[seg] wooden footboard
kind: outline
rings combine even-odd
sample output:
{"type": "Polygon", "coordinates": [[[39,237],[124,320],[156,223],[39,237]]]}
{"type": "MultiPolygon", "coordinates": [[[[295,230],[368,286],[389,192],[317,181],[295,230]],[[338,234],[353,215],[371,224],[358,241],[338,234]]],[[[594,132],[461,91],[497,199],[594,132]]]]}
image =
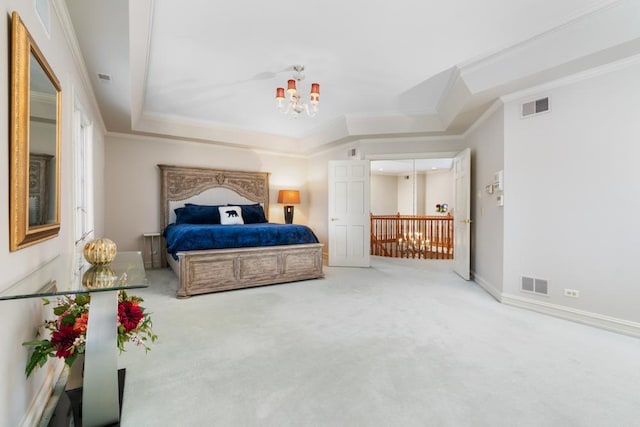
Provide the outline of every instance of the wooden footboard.
{"type": "Polygon", "coordinates": [[[178,252],[180,264],[178,298],[186,298],[192,295],[296,281],[319,278],[324,276],[322,268],[322,243],[309,244],[231,249],[226,249],[178,252]]]}

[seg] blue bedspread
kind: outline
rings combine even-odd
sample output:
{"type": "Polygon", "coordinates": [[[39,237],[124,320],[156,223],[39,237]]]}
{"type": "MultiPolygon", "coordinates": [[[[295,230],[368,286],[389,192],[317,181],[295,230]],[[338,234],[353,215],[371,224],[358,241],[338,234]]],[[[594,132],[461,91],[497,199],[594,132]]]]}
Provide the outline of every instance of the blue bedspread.
{"type": "Polygon", "coordinates": [[[167,243],[167,251],[177,259],[176,253],[181,251],[249,247],[287,245],[294,244],[315,243],[319,242],[316,236],[310,228],[304,225],[290,224],[260,223],[259,224],[225,225],[193,224],[170,224],[163,233],[167,243]]]}

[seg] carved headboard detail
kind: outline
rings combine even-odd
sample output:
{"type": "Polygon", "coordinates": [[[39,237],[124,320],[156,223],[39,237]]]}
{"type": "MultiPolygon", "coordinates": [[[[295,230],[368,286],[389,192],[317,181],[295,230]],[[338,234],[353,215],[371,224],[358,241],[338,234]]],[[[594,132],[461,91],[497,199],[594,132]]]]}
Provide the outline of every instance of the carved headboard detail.
{"type": "Polygon", "coordinates": [[[168,224],[170,216],[170,202],[184,200],[199,194],[207,190],[215,188],[227,188],[247,199],[263,205],[266,215],[269,211],[269,172],[254,172],[175,166],[158,164],[161,174],[161,216],[162,232],[168,224]]]}

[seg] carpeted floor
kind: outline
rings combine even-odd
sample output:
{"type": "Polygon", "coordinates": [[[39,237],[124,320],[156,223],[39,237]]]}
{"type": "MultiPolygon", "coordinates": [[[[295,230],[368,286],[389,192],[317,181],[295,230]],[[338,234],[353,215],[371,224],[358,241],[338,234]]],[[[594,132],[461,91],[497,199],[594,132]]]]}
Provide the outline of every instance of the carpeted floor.
{"type": "Polygon", "coordinates": [[[154,329],[160,338],[149,354],[132,346],[120,356],[119,365],[128,369],[121,426],[493,426],[640,426],[640,343],[637,339],[500,304],[472,282],[466,282],[450,272],[450,261],[416,261],[373,258],[371,268],[326,268],[324,279],[197,296],[182,301],[175,298],[177,279],[171,270],[148,270],[149,288],[134,292],[145,298],[144,306],[153,313],[154,329]]]}

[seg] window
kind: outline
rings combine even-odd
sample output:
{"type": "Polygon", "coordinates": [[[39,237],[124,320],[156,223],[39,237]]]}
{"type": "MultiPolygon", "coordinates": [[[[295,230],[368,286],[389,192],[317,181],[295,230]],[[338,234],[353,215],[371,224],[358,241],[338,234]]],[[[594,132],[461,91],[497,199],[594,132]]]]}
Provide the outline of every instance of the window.
{"type": "Polygon", "coordinates": [[[75,244],[77,248],[82,248],[85,242],[89,240],[93,237],[94,222],[93,205],[93,146],[92,142],[93,126],[81,109],[76,105],[74,113],[74,136],[75,168],[75,244]]]}

